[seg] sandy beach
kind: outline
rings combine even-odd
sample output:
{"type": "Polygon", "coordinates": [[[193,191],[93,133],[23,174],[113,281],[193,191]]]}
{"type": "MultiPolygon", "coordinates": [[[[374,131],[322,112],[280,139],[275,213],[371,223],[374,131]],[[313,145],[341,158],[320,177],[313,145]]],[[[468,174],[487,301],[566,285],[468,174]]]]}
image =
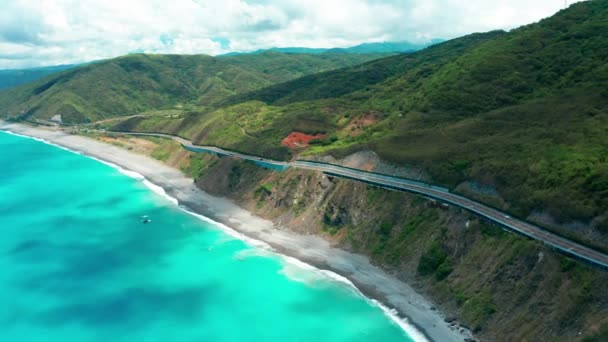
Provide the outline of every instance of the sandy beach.
{"type": "MultiPolygon", "coordinates": [[[[265,242],[277,252],[303,261],[321,269],[329,270],[349,279],[357,288],[369,298],[377,300],[386,306],[397,311],[400,317],[405,317],[406,322],[416,327],[429,339],[435,341],[462,341],[471,337],[470,332],[449,325],[442,314],[434,309],[431,302],[419,294],[410,286],[370,263],[367,257],[331,247],[328,242],[317,236],[297,234],[274,226],[273,222],[257,217],[229,200],[212,196],[197,188],[192,179],[187,177],[180,171],[149,157],[131,152],[125,149],[81,136],[70,135],[60,131],[33,127],[0,121],[0,129],[31,137],[42,139],[49,142],[119,166],[142,175],[150,182],[163,188],[168,195],[178,200],[180,206],[225,225],[251,238],[265,242]]],[[[415,332],[407,332],[416,337],[415,332]]],[[[418,339],[425,340],[420,335],[418,339]]]]}

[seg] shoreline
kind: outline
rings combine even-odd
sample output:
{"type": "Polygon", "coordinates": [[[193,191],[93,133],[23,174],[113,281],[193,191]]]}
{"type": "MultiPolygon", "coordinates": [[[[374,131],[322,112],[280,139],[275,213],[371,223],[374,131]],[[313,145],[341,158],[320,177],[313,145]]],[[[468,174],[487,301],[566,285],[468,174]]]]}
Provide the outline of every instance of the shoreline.
{"type": "Polygon", "coordinates": [[[68,150],[79,153],[123,170],[127,176],[133,177],[138,174],[151,190],[169,197],[171,201],[189,214],[212,221],[243,236],[247,240],[258,240],[270,246],[272,251],[308,264],[322,272],[330,271],[336,274],[331,276],[343,278],[366,298],[377,305],[415,340],[422,340],[421,336],[435,341],[462,341],[472,338],[470,332],[446,322],[444,316],[436,310],[431,302],[419,294],[408,284],[390,275],[379,267],[372,265],[367,257],[332,247],[321,236],[309,235],[301,235],[275,226],[273,222],[255,216],[226,198],[212,196],[197,188],[192,179],[186,176],[180,171],[150,157],[92,139],[63,132],[0,121],[0,130],[41,140],[68,150]]]}

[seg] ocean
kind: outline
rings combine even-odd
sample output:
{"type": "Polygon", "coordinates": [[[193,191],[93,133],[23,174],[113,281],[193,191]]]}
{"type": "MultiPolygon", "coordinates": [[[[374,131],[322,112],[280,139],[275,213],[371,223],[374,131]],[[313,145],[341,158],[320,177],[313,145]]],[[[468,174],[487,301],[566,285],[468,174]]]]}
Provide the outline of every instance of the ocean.
{"type": "Polygon", "coordinates": [[[221,225],[188,213],[166,197],[152,191],[142,178],[88,157],[31,139],[0,132],[0,306],[0,341],[172,341],[413,341],[416,336],[406,324],[390,317],[386,310],[363,296],[344,279],[273,252],[262,243],[247,239],[221,225]]]}

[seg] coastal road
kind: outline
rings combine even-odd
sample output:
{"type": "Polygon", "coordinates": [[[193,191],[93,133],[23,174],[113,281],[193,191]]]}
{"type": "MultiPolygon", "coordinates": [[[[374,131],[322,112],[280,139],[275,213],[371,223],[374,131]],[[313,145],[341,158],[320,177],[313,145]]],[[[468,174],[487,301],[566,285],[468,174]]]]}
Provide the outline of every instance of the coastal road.
{"type": "Polygon", "coordinates": [[[344,178],[363,182],[388,189],[417,193],[464,209],[494,222],[509,230],[539,241],[557,250],[608,270],[608,255],[563,237],[557,235],[545,229],[527,222],[514,218],[505,213],[464,197],[452,193],[447,189],[420,182],[358,170],[337,165],[306,161],[283,162],[226,150],[217,147],[194,145],[186,139],[176,136],[166,134],[154,133],[113,132],[138,136],[152,136],[172,139],[191,151],[212,153],[222,156],[231,156],[250,161],[266,164],[272,168],[281,169],[286,169],[290,167],[323,172],[328,176],[344,178]]]}

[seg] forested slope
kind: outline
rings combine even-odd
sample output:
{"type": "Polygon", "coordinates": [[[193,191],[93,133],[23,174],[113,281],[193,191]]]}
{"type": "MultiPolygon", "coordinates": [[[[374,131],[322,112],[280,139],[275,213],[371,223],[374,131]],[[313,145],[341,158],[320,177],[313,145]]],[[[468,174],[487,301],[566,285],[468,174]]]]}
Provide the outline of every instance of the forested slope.
{"type": "Polygon", "coordinates": [[[575,4],[551,17],[509,32],[492,32],[459,38],[410,54],[397,55],[348,68],[317,74],[226,98],[215,111],[203,111],[173,120],[134,120],[123,124],[121,128],[132,129],[163,130],[188,136],[198,143],[208,143],[278,158],[331,154],[339,158],[360,150],[373,150],[385,160],[406,167],[423,168],[428,180],[451,188],[522,217],[552,227],[560,233],[608,249],[608,138],[608,51],[608,0],[595,0],[575,4]],[[326,134],[327,138],[316,141],[307,149],[289,150],[279,143],[292,131],[326,134]]]}

